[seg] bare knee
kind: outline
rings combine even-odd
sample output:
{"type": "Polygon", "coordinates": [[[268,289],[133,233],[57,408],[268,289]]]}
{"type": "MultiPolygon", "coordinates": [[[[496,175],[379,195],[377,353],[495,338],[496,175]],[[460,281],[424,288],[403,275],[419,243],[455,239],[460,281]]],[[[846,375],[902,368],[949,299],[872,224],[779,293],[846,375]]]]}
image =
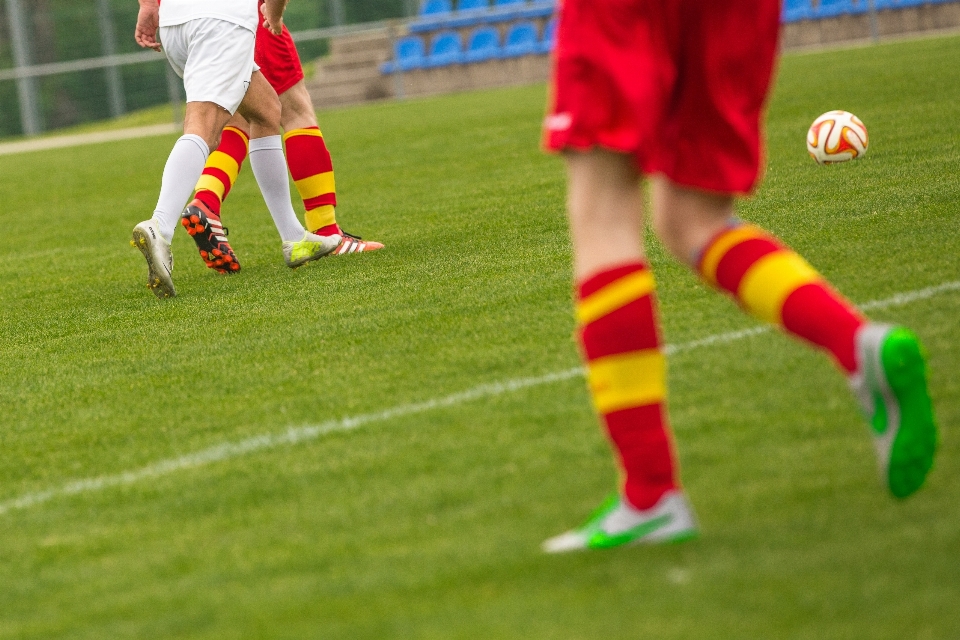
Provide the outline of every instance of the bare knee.
{"type": "Polygon", "coordinates": [[[653,193],[653,213],[651,222],[653,229],[668,250],[680,261],[691,265],[710,239],[731,222],[734,216],[734,199],[731,195],[710,193],[677,185],[662,177],[652,179],[653,193]]]}
{"type": "Polygon", "coordinates": [[[239,108],[239,112],[250,124],[252,137],[256,138],[280,134],[281,112],[281,103],[278,96],[260,72],[256,71],[251,78],[251,84],[239,108]]]}
{"type": "Polygon", "coordinates": [[[211,151],[217,148],[223,128],[231,116],[226,110],[212,102],[189,102],[186,107],[184,122],[184,133],[200,136],[208,146],[211,151]]]}
{"type": "Polygon", "coordinates": [[[279,132],[281,124],[281,115],[282,111],[279,97],[273,96],[271,97],[264,97],[258,104],[258,109],[251,113],[245,113],[244,116],[250,122],[251,128],[259,128],[279,132]]]}
{"type": "Polygon", "coordinates": [[[309,93],[303,81],[301,81],[279,96],[282,106],[281,125],[285,131],[314,127],[318,126],[315,110],[309,93]]]}

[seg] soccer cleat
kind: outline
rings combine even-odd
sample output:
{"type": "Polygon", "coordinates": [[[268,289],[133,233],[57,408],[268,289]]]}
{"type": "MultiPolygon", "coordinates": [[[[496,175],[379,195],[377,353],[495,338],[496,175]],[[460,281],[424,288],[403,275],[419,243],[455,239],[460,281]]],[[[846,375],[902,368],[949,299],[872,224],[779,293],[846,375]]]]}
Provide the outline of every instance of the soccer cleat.
{"type": "Polygon", "coordinates": [[[148,280],[147,285],[158,298],[175,297],[176,293],[172,280],[173,258],[171,246],[161,235],[155,220],[151,219],[137,224],[133,231],[131,244],[142,252],[148,266],[148,280]]]}
{"type": "Polygon", "coordinates": [[[283,241],[282,250],[287,267],[296,268],[311,261],[317,260],[330,253],[338,247],[342,240],[342,236],[338,235],[326,236],[319,236],[305,231],[303,238],[299,241],[283,241]]]}
{"type": "Polygon", "coordinates": [[[873,435],[882,479],[896,498],[906,498],[920,488],[932,466],[937,446],[937,427],[927,386],[927,368],[922,348],[917,338],[907,329],[884,324],[868,324],[859,330],[856,337],[857,355],[860,371],[850,378],[850,386],[860,403],[873,435]]]}
{"type": "Polygon", "coordinates": [[[623,545],[679,542],[695,538],[698,532],[692,508],[680,490],[668,491],[653,507],[645,510],[638,510],[628,504],[617,494],[611,495],[580,528],[564,533],[543,542],[542,549],[547,553],[559,553],[587,549],[604,549],[623,545]]]}
{"type": "Polygon", "coordinates": [[[384,248],[384,244],[374,241],[365,241],[360,237],[346,232],[341,229],[343,235],[339,245],[328,255],[335,256],[365,252],[375,251],[384,248]]]}
{"type": "Polygon", "coordinates": [[[196,199],[185,208],[180,220],[181,224],[193,239],[206,266],[219,272],[229,274],[240,271],[240,265],[232,248],[227,240],[227,231],[221,224],[219,218],[212,213],[200,200],[196,199]]]}

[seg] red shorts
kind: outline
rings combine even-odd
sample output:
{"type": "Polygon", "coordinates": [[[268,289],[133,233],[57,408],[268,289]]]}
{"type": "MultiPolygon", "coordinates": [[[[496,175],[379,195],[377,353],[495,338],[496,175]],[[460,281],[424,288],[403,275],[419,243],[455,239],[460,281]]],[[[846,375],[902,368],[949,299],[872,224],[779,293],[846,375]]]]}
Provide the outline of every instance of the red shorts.
{"type": "Polygon", "coordinates": [[[304,74],[297,50],[291,35],[285,25],[280,36],[274,35],[261,24],[257,29],[254,59],[261,71],[278,95],[282,94],[304,79],[304,74]]]}
{"type": "Polygon", "coordinates": [[[780,0],[563,0],[553,72],[553,104],[545,122],[545,146],[551,150],[586,150],[597,146],[634,155],[640,172],[662,174],[681,185],[722,193],[750,193],[758,180],[761,155],[761,121],[775,62],[779,36],[780,0]]]}

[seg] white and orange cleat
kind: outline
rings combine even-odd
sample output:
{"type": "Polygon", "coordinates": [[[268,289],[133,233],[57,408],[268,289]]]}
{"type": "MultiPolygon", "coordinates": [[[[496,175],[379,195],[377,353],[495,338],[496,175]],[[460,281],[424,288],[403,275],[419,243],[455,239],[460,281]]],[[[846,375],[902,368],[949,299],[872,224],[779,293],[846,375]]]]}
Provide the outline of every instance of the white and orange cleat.
{"type": "Polygon", "coordinates": [[[335,256],[358,253],[376,251],[384,248],[385,244],[374,241],[364,241],[361,237],[350,234],[341,229],[342,239],[339,244],[333,251],[328,254],[330,256],[335,256]]]}

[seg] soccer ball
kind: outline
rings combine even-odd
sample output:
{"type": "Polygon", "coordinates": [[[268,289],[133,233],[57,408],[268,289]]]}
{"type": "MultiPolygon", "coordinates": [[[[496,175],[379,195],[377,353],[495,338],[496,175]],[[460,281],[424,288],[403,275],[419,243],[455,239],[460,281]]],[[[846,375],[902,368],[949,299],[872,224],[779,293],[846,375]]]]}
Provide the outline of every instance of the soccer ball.
{"type": "Polygon", "coordinates": [[[822,165],[843,162],[861,157],[866,153],[868,145],[868,134],[864,123],[852,113],[836,109],[823,114],[816,119],[809,128],[807,136],[807,148],[810,155],[817,163],[822,165]]]}

